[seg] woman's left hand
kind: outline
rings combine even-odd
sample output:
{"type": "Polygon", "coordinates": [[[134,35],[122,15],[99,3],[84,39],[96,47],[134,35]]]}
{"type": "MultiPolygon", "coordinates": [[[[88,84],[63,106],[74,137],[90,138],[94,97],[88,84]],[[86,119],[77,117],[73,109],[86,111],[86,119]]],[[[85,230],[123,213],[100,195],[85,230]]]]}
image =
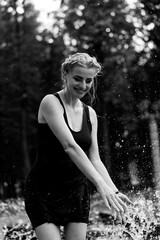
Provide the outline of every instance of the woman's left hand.
{"type": "Polygon", "coordinates": [[[119,191],[116,195],[123,201],[128,204],[133,205],[133,204],[127,196],[120,192],[119,191]]]}
{"type": "MultiPolygon", "coordinates": [[[[125,213],[121,211],[117,212],[113,210],[112,213],[111,213],[115,220],[116,218],[119,222],[124,224],[125,222],[125,213]]],[[[121,203],[121,205],[123,201],[123,204],[126,203],[130,205],[134,205],[133,204],[127,196],[120,192],[118,192],[117,194],[116,192],[117,200],[118,198],[121,203]]],[[[124,206],[125,212],[127,211],[127,207],[125,204],[124,206]]]]}

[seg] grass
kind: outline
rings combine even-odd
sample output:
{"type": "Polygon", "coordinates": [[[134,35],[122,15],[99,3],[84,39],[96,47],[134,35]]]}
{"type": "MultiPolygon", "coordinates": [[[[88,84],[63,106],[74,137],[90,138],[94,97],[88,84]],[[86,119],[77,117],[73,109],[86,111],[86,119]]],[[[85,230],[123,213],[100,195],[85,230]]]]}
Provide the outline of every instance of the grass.
{"type": "MultiPolygon", "coordinates": [[[[91,206],[90,217],[90,221],[88,227],[87,236],[87,240],[105,240],[103,239],[112,240],[121,240],[119,239],[128,240],[160,240],[160,199],[156,197],[154,192],[151,188],[144,191],[131,192],[127,194],[134,203],[134,207],[129,207],[126,216],[126,221],[124,225],[114,220],[104,205],[98,194],[96,194],[92,197],[91,206]]],[[[25,212],[23,199],[9,199],[4,202],[0,201],[0,211],[1,215],[0,222],[0,239],[10,240],[15,239],[19,240],[30,239],[34,240],[36,238],[32,229],[30,225],[29,220],[25,212]]]]}

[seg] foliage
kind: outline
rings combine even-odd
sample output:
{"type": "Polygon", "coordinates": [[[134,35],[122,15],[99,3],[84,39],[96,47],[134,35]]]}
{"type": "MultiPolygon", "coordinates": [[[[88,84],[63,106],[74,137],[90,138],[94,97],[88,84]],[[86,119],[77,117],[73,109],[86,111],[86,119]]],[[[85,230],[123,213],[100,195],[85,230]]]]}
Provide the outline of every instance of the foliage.
{"type": "Polygon", "coordinates": [[[67,0],[61,1],[61,8],[55,12],[49,14],[53,16],[53,29],[50,31],[46,29],[40,31],[37,19],[38,13],[30,2],[26,0],[1,0],[0,5],[0,89],[1,93],[0,100],[0,149],[1,153],[0,170],[0,195],[4,197],[13,196],[16,184],[21,185],[30,167],[35,159],[35,151],[37,127],[36,123],[37,111],[40,100],[45,94],[59,90],[60,70],[60,65],[66,55],[79,51],[87,52],[92,55],[96,56],[98,60],[103,66],[102,73],[98,78],[97,97],[94,107],[99,117],[99,141],[100,151],[106,164],[110,166],[115,178],[122,172],[127,172],[127,166],[132,160],[136,160],[139,168],[144,170],[148,180],[148,172],[150,175],[150,169],[146,169],[151,161],[149,136],[148,132],[148,122],[141,119],[141,113],[139,107],[146,99],[150,101],[149,113],[159,113],[159,80],[158,75],[160,67],[159,24],[159,4],[158,0],[145,1],[139,0],[135,8],[130,9],[125,0],[100,0],[96,1],[88,0],[75,1],[67,0]],[[116,170],[115,166],[119,166],[120,170],[116,170]],[[139,39],[143,44],[138,45],[139,39]],[[6,188],[7,195],[3,194],[6,188]]]}
{"type": "Polygon", "coordinates": [[[32,135],[35,130],[36,129],[30,128],[30,123],[34,121],[35,117],[33,112],[36,108],[37,101],[39,100],[40,96],[35,94],[36,89],[39,87],[39,77],[40,75],[38,70],[37,59],[40,58],[40,45],[36,38],[36,29],[38,25],[36,21],[37,14],[34,10],[32,4],[21,4],[17,1],[1,1],[0,12],[1,23],[0,26],[1,33],[0,42],[1,45],[0,50],[0,86],[1,90],[0,105],[1,119],[0,117],[1,139],[0,149],[1,151],[1,176],[3,176],[1,181],[13,182],[24,179],[24,171],[28,170],[30,158],[29,157],[30,146],[28,144],[28,140],[32,135]],[[9,171],[10,179],[6,179],[9,171]],[[22,171],[18,171],[20,167],[22,171]]]}
{"type": "Polygon", "coordinates": [[[159,75],[160,69],[160,28],[159,24],[160,12],[160,5],[159,1],[158,1],[153,0],[148,3],[144,1],[142,1],[142,9],[146,12],[146,16],[144,20],[144,22],[148,27],[148,42],[150,42],[152,47],[151,49],[150,56],[149,60],[146,62],[145,67],[148,77],[148,84],[149,96],[152,103],[155,101],[159,100],[160,90],[159,92],[159,87],[157,88],[158,87],[160,83],[158,75],[159,75]]]}
{"type": "MultiPolygon", "coordinates": [[[[145,178],[145,187],[149,181],[152,186],[152,169],[150,145],[151,146],[147,119],[145,122],[141,119],[141,113],[139,107],[140,103],[145,99],[153,100],[160,97],[156,86],[159,80],[154,67],[159,66],[159,60],[155,66],[152,62],[152,72],[150,77],[148,65],[150,61],[153,62],[151,44],[152,38],[157,38],[155,46],[157,46],[158,38],[159,34],[154,34],[150,29],[153,22],[157,30],[158,25],[159,7],[157,0],[155,5],[144,1],[144,6],[138,2],[135,8],[130,9],[125,1],[109,1],[99,0],[95,2],[89,1],[71,1],[67,0],[63,2],[60,16],[63,21],[63,32],[66,43],[67,53],[71,53],[77,51],[86,51],[96,56],[103,66],[103,70],[102,74],[98,79],[97,95],[99,100],[94,106],[99,116],[100,127],[99,132],[99,140],[101,152],[105,152],[103,156],[106,165],[111,165],[111,173],[117,185],[122,175],[126,175],[125,179],[129,179],[128,164],[135,160],[140,170],[140,179],[145,178]],[[137,45],[140,40],[144,43],[137,45]],[[112,163],[109,164],[109,158],[112,163]],[[145,162],[149,162],[148,166],[145,162]],[[150,8],[150,11],[146,10],[150,8]],[[146,154],[144,155],[144,149],[146,154]]],[[[157,47],[152,50],[158,51],[157,47]]]]}
{"type": "Polygon", "coordinates": [[[27,1],[16,0],[18,1],[3,0],[0,4],[0,28],[1,32],[0,41],[0,87],[1,93],[0,100],[0,133],[0,149],[1,153],[0,172],[0,196],[5,197],[15,196],[15,185],[20,184],[23,188],[23,183],[30,168],[35,159],[35,148],[37,139],[36,135],[37,131],[37,116],[38,106],[41,99],[46,93],[55,89],[54,85],[57,81],[58,76],[55,61],[59,67],[59,56],[63,55],[63,51],[61,54],[61,49],[63,50],[63,42],[60,41],[60,38],[51,45],[48,41],[49,32],[39,32],[39,24],[37,21],[38,12],[34,8],[32,4],[27,1]]]}
{"type": "MultiPolygon", "coordinates": [[[[93,195],[91,204],[90,221],[88,226],[87,237],[88,240],[112,239],[117,240],[123,239],[124,240],[141,240],[158,239],[158,236],[160,236],[159,222],[160,218],[159,206],[160,202],[154,195],[153,190],[149,189],[142,192],[133,192],[128,194],[130,198],[134,202],[134,207],[129,207],[126,216],[126,222],[123,224],[113,220],[112,216],[110,214],[106,209],[102,201],[97,194],[93,195]]],[[[18,221],[13,223],[13,225],[9,225],[9,223],[3,227],[3,231],[5,236],[4,239],[18,239],[16,240],[25,239],[36,239],[35,234],[26,216],[22,221],[20,216],[18,221]]],[[[25,215],[23,199],[13,200],[14,199],[5,201],[0,203],[0,208],[2,211],[2,216],[9,217],[8,213],[14,215],[19,215],[21,211],[25,215]]],[[[61,228],[62,237],[63,235],[63,228],[61,228]]]]}
{"type": "MultiPolygon", "coordinates": [[[[102,64],[103,68],[103,78],[101,84],[105,89],[107,91],[116,84],[117,81],[122,83],[122,85],[126,85],[126,72],[129,66],[135,58],[135,54],[132,45],[132,37],[135,32],[133,23],[127,21],[127,16],[129,13],[129,9],[125,2],[121,0],[115,1],[105,1],[101,0],[94,2],[89,0],[87,1],[71,1],[67,0],[69,1],[64,1],[62,10],[64,13],[64,37],[68,37],[66,36],[69,35],[70,39],[66,44],[69,53],[77,51],[86,51],[91,54],[97,57],[102,64]]],[[[100,95],[105,93],[101,90],[100,95]]]]}

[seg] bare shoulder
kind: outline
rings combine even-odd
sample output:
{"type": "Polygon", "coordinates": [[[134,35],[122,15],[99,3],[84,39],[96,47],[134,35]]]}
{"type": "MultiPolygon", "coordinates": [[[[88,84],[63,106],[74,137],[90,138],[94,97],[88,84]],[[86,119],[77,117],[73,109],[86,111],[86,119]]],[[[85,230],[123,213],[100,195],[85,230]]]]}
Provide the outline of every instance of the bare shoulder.
{"type": "Polygon", "coordinates": [[[95,111],[92,107],[88,106],[89,108],[90,119],[92,124],[96,123],[97,121],[97,115],[95,111]]]}
{"type": "Polygon", "coordinates": [[[53,117],[51,116],[56,115],[63,114],[63,110],[64,111],[57,97],[52,94],[49,94],[45,96],[42,100],[39,107],[38,116],[38,121],[42,123],[45,123],[46,121],[46,117],[48,116],[53,117]]]}
{"type": "Polygon", "coordinates": [[[41,106],[44,105],[54,104],[54,101],[55,103],[57,99],[58,98],[53,95],[53,94],[49,94],[45,96],[42,100],[40,104],[41,106]]]}
{"type": "Polygon", "coordinates": [[[43,113],[44,110],[45,112],[48,111],[56,110],[58,107],[59,111],[61,108],[61,104],[60,104],[58,99],[55,95],[54,97],[54,94],[49,94],[45,96],[42,100],[40,104],[40,109],[43,113]]]}

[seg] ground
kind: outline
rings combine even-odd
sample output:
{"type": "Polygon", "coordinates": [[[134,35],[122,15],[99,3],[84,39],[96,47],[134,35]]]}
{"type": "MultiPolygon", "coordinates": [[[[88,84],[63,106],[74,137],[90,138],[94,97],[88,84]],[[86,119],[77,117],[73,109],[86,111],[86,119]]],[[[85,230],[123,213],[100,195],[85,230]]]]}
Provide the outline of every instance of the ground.
{"type": "MultiPolygon", "coordinates": [[[[125,240],[148,240],[152,239],[156,240],[160,239],[160,199],[156,197],[153,190],[149,189],[139,192],[129,192],[128,195],[134,203],[134,207],[129,206],[126,216],[126,224],[121,224],[113,220],[113,219],[104,205],[98,194],[92,196],[90,216],[90,222],[88,226],[87,240],[103,240],[101,239],[113,240],[111,239],[118,240],[122,239],[125,240]]],[[[1,215],[0,220],[0,239],[10,240],[15,239],[19,240],[22,239],[36,239],[33,231],[30,225],[29,220],[25,212],[23,199],[8,199],[8,200],[0,202],[0,211],[1,215]],[[3,231],[6,237],[4,238],[3,231]]]]}

